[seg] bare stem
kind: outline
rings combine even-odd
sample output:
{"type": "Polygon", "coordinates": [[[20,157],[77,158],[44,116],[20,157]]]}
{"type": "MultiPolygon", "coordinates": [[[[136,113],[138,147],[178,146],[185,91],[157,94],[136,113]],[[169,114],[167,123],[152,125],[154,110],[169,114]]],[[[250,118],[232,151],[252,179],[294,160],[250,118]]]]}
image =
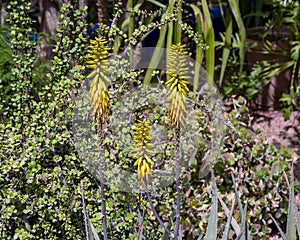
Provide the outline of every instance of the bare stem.
{"type": "Polygon", "coordinates": [[[106,205],[106,200],[105,195],[104,184],[102,180],[103,180],[103,171],[101,170],[102,175],[100,183],[101,195],[101,203],[102,219],[103,236],[103,238],[104,240],[108,240],[107,227],[107,222],[106,205]]]}
{"type": "Polygon", "coordinates": [[[88,235],[88,228],[87,217],[88,219],[85,203],[84,197],[83,186],[82,181],[81,179],[80,184],[81,189],[82,197],[83,211],[85,223],[86,232],[88,235]]]}
{"type": "Polygon", "coordinates": [[[178,128],[176,132],[176,147],[178,152],[178,156],[176,158],[176,222],[174,232],[174,236],[177,238],[179,234],[180,222],[180,205],[181,207],[180,200],[180,191],[181,187],[180,174],[180,169],[181,151],[179,142],[180,140],[180,128],[178,128]]]}
{"type": "Polygon", "coordinates": [[[148,200],[150,204],[150,206],[154,214],[160,225],[165,231],[167,233],[168,233],[171,238],[174,239],[174,236],[172,232],[171,234],[171,231],[167,228],[162,220],[158,214],[154,206],[149,192],[147,188],[147,183],[146,186],[146,193],[148,200]]]}
{"type": "Polygon", "coordinates": [[[175,236],[178,237],[180,225],[180,193],[181,184],[180,177],[180,169],[177,165],[176,168],[176,223],[174,233],[175,236]]]}
{"type": "Polygon", "coordinates": [[[96,130],[98,130],[99,150],[99,159],[100,163],[99,170],[100,184],[97,186],[100,188],[101,194],[101,204],[102,220],[103,238],[103,240],[108,240],[107,226],[107,222],[106,203],[105,190],[104,185],[104,181],[103,164],[104,160],[102,154],[103,150],[102,147],[102,143],[104,138],[103,133],[103,127],[101,123],[97,126],[100,127],[96,130]]]}

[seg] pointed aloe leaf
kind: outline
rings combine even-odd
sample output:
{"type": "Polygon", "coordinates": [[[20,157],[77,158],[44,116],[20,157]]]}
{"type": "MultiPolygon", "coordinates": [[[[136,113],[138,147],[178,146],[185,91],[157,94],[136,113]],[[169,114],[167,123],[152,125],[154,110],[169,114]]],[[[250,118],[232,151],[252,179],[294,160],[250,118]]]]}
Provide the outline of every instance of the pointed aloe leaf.
{"type": "Polygon", "coordinates": [[[88,218],[89,229],[91,230],[91,234],[88,235],[92,235],[92,238],[88,240],[100,240],[100,238],[95,229],[93,225],[88,218]]]}
{"type": "Polygon", "coordinates": [[[152,78],[152,74],[154,70],[158,65],[162,57],[163,53],[162,49],[164,46],[165,42],[165,38],[167,30],[167,26],[165,25],[161,27],[159,38],[149,65],[152,68],[148,68],[144,78],[144,84],[146,85],[150,84],[151,78],[152,78]]]}
{"type": "Polygon", "coordinates": [[[233,175],[232,174],[232,179],[234,187],[235,195],[238,202],[238,205],[239,209],[242,222],[242,228],[240,232],[242,233],[241,237],[238,239],[244,240],[245,238],[245,227],[243,223],[243,219],[244,211],[242,206],[241,199],[240,199],[236,184],[235,180],[233,175]]]}
{"type": "Polygon", "coordinates": [[[282,240],[286,240],[286,237],[284,233],[276,220],[270,215],[271,218],[274,222],[281,236],[282,240]]]}
{"type": "MultiPolygon", "coordinates": [[[[234,217],[232,217],[231,224],[231,225],[233,228],[237,236],[239,234],[241,230],[240,227],[234,217]]],[[[219,197],[220,204],[221,202],[222,208],[223,208],[225,213],[228,219],[229,217],[230,219],[230,212],[223,200],[220,198],[219,197]]],[[[234,203],[233,206],[234,208],[234,203]]],[[[234,202],[235,204],[235,201],[234,202]]]]}
{"type": "MultiPolygon", "coordinates": [[[[172,214],[172,217],[170,217],[168,222],[167,229],[171,229],[173,221],[172,219],[173,219],[175,214],[172,214]]],[[[166,232],[165,232],[163,237],[162,240],[169,240],[170,239],[170,235],[166,232]]]]}
{"type": "Polygon", "coordinates": [[[228,10],[227,9],[226,22],[225,20],[226,31],[224,40],[224,44],[222,56],[221,70],[220,75],[219,86],[222,86],[223,79],[229,56],[231,43],[231,39],[233,30],[232,17],[228,10]]]}
{"type": "Polygon", "coordinates": [[[85,226],[85,231],[87,236],[86,237],[87,240],[93,240],[92,232],[91,232],[90,228],[90,224],[88,223],[90,223],[88,214],[86,208],[84,196],[82,184],[82,181],[80,182],[81,188],[82,197],[83,211],[85,226]]]}
{"type": "Polygon", "coordinates": [[[87,236],[86,235],[87,240],[100,240],[99,236],[96,231],[92,223],[91,222],[87,212],[85,203],[83,194],[82,192],[82,196],[83,210],[84,214],[85,228],[87,236]]]}
{"type": "Polygon", "coordinates": [[[100,240],[100,238],[94,227],[89,218],[88,214],[86,210],[85,205],[83,207],[84,213],[85,227],[87,236],[87,240],[100,240]]]}
{"type": "Polygon", "coordinates": [[[296,223],[298,235],[299,239],[300,237],[300,216],[298,208],[295,206],[296,217],[297,225],[296,223]]]}
{"type": "Polygon", "coordinates": [[[251,233],[249,228],[249,224],[246,224],[246,231],[247,229],[246,234],[246,240],[251,240],[251,233]]]}
{"type": "Polygon", "coordinates": [[[92,233],[90,229],[90,226],[88,217],[85,215],[84,214],[85,228],[86,233],[87,237],[86,235],[87,240],[92,240],[93,238],[92,233]]]}
{"type": "Polygon", "coordinates": [[[198,240],[202,240],[204,236],[204,233],[201,233],[197,239],[198,240]]]}
{"type": "Polygon", "coordinates": [[[239,239],[245,240],[243,239],[249,240],[251,239],[250,236],[249,230],[247,225],[247,221],[245,220],[247,220],[246,216],[247,210],[247,202],[244,209],[240,214],[241,218],[241,221],[242,229],[237,238],[237,240],[241,240],[239,239]]]}
{"type": "Polygon", "coordinates": [[[286,239],[288,240],[292,240],[296,239],[296,223],[295,208],[294,189],[294,182],[293,167],[291,170],[291,176],[289,194],[289,204],[288,211],[287,228],[286,239]]]}
{"type": "MultiPolygon", "coordinates": [[[[203,51],[202,47],[198,44],[197,43],[196,50],[195,69],[193,85],[193,91],[196,92],[198,88],[200,75],[201,64],[203,60],[203,51]]],[[[192,9],[194,13],[196,20],[196,31],[200,36],[202,33],[202,23],[201,18],[202,20],[202,14],[200,8],[193,4],[189,4],[192,9]]]]}
{"type": "MultiPolygon", "coordinates": [[[[231,211],[229,213],[229,217],[226,213],[226,209],[225,211],[225,215],[226,214],[228,219],[227,220],[227,221],[224,231],[222,238],[222,240],[227,240],[228,238],[229,233],[231,224],[233,218],[233,214],[235,206],[235,199],[233,199],[232,208],[231,206],[231,211]]],[[[239,228],[239,231],[236,231],[236,233],[237,235],[240,230],[239,228]]],[[[224,204],[226,207],[225,203],[222,201],[224,204]]],[[[228,209],[226,206],[227,209],[228,211],[228,209]]],[[[220,201],[220,198],[219,199],[220,201]]]]}
{"type": "Polygon", "coordinates": [[[232,174],[232,179],[234,187],[235,195],[236,198],[238,202],[238,205],[240,213],[244,212],[243,211],[243,209],[240,197],[239,198],[239,194],[237,188],[236,182],[234,177],[232,174]]]}
{"type": "Polygon", "coordinates": [[[208,80],[212,85],[214,78],[215,56],[215,50],[214,46],[215,44],[215,40],[213,26],[208,5],[206,0],[202,0],[202,5],[203,15],[205,20],[204,25],[204,33],[205,41],[208,47],[206,51],[206,69],[209,76],[208,80]]]}
{"type": "Polygon", "coordinates": [[[217,238],[217,230],[218,212],[218,203],[217,190],[215,178],[213,172],[214,171],[211,171],[212,179],[212,206],[210,212],[206,234],[206,240],[216,240],[217,238]]]}
{"type": "Polygon", "coordinates": [[[160,2],[155,0],[147,0],[147,2],[150,2],[157,6],[162,8],[166,8],[166,6],[160,2]]]}
{"type": "Polygon", "coordinates": [[[223,22],[224,24],[225,22],[225,16],[223,6],[222,0],[218,0],[218,3],[221,15],[223,22]]]}
{"type": "MultiPolygon", "coordinates": [[[[162,48],[164,48],[165,44],[165,40],[168,28],[168,25],[163,25],[160,30],[160,33],[159,38],[157,43],[152,57],[149,65],[150,67],[148,68],[146,73],[144,79],[143,83],[146,85],[150,84],[152,76],[152,74],[154,70],[158,65],[162,57],[163,53],[162,48]]],[[[163,16],[164,17],[169,13],[173,11],[172,7],[168,6],[168,8],[166,12],[163,16]]],[[[171,1],[175,1],[173,0],[168,0],[171,1]]],[[[166,41],[169,42],[169,40],[166,41]]]]}
{"type": "Polygon", "coordinates": [[[240,66],[240,72],[242,72],[243,68],[244,61],[245,55],[245,48],[246,32],[243,21],[243,19],[242,19],[239,7],[239,1],[237,0],[228,0],[228,2],[230,6],[234,17],[237,23],[239,29],[239,33],[240,43],[239,48],[240,66]]]}
{"type": "Polygon", "coordinates": [[[241,212],[242,225],[244,229],[244,233],[241,239],[249,239],[245,237],[248,236],[248,232],[249,232],[247,224],[247,209],[248,205],[246,202],[245,207],[242,213],[241,212]]]}

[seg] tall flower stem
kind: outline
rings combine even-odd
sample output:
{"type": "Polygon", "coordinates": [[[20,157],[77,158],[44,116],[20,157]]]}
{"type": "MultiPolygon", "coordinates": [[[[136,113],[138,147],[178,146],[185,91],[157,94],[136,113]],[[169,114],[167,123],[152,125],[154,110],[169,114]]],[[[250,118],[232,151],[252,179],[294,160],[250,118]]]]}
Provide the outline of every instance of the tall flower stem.
{"type": "Polygon", "coordinates": [[[175,45],[172,45],[170,51],[168,58],[167,66],[168,70],[166,75],[170,77],[165,84],[168,88],[168,93],[167,93],[169,105],[168,110],[168,116],[170,120],[171,125],[175,130],[175,150],[177,154],[175,157],[175,166],[176,188],[176,221],[174,231],[174,235],[177,240],[179,235],[180,223],[180,198],[181,182],[180,178],[181,172],[181,163],[182,157],[180,145],[180,131],[186,127],[186,117],[187,113],[186,108],[186,100],[188,93],[189,89],[188,87],[189,83],[187,60],[186,58],[188,53],[185,46],[179,43],[175,45]]]}
{"type": "Polygon", "coordinates": [[[176,174],[175,172],[176,180],[176,220],[174,232],[174,236],[177,237],[178,237],[179,233],[180,223],[180,210],[181,206],[180,201],[181,184],[180,175],[181,171],[180,167],[181,157],[180,140],[180,127],[178,127],[176,131],[176,152],[178,153],[175,162],[176,160],[176,174]]]}
{"type": "Polygon", "coordinates": [[[102,220],[103,238],[104,240],[108,240],[107,225],[107,221],[106,204],[106,200],[104,184],[104,177],[103,170],[100,170],[100,182],[101,200],[101,204],[102,220]]]}
{"type": "Polygon", "coordinates": [[[160,225],[165,231],[165,232],[169,234],[169,236],[173,239],[175,238],[172,232],[167,228],[157,212],[154,206],[149,192],[147,188],[147,182],[146,184],[146,193],[148,200],[149,203],[152,211],[154,214],[160,225]]]}
{"type": "Polygon", "coordinates": [[[106,75],[110,72],[109,68],[108,53],[107,41],[102,37],[91,40],[91,44],[88,51],[89,55],[89,60],[87,63],[87,67],[94,70],[87,76],[88,79],[92,79],[90,89],[90,114],[91,118],[95,121],[96,125],[96,131],[98,135],[99,155],[99,168],[98,172],[100,179],[100,184],[97,186],[100,187],[101,195],[102,220],[103,238],[104,240],[108,240],[107,227],[107,223],[106,202],[104,182],[104,160],[102,155],[103,149],[103,142],[105,138],[103,129],[106,123],[109,118],[109,113],[110,109],[109,98],[108,86],[110,81],[106,75]]]}
{"type": "Polygon", "coordinates": [[[101,128],[99,129],[98,130],[99,148],[99,156],[100,166],[99,171],[100,183],[101,199],[101,204],[102,220],[103,238],[104,240],[108,240],[107,225],[107,221],[106,204],[106,200],[104,182],[104,173],[103,169],[104,169],[103,163],[104,161],[102,152],[103,152],[102,144],[104,139],[103,134],[101,127],[103,127],[101,123],[100,123],[97,125],[101,128]]]}

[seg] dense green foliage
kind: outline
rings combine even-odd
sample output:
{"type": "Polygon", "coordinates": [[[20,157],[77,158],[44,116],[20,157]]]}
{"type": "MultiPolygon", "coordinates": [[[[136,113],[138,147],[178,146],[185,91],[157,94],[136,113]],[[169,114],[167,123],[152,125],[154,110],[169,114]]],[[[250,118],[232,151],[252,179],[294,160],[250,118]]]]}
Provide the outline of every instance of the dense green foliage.
{"type": "Polygon", "coordinates": [[[0,46],[1,56],[2,54],[0,61],[0,81],[1,85],[0,98],[1,99],[0,106],[0,111],[1,117],[2,117],[4,113],[7,106],[7,102],[10,100],[6,97],[11,93],[11,88],[9,87],[10,83],[9,82],[12,77],[11,71],[13,64],[12,51],[10,46],[8,37],[7,36],[9,32],[7,28],[8,27],[2,26],[0,28],[0,46]]]}
{"type": "Polygon", "coordinates": [[[82,13],[68,4],[64,6],[55,49],[57,56],[53,61],[51,71],[46,78],[38,78],[35,74],[36,42],[30,41],[29,37],[34,31],[31,27],[32,21],[28,16],[30,3],[26,1],[12,1],[8,7],[11,11],[9,15],[11,48],[13,52],[11,74],[5,87],[9,87],[10,92],[5,92],[5,106],[0,129],[1,135],[1,151],[0,155],[1,167],[0,173],[1,196],[0,201],[2,206],[0,235],[2,239],[75,239],[85,235],[82,223],[83,214],[80,210],[81,202],[80,180],[83,180],[84,187],[87,191],[84,195],[93,202],[97,202],[97,188],[91,188],[94,184],[77,157],[72,147],[69,128],[72,115],[72,103],[71,98],[75,93],[75,86],[83,80],[82,72],[83,68],[82,64],[84,57],[82,45],[85,40],[81,33],[85,26],[80,19],[82,13]]]}
{"type": "MultiPolygon", "coordinates": [[[[287,81],[287,83],[281,85],[275,82],[276,94],[269,99],[274,98],[273,103],[277,108],[282,110],[286,120],[290,117],[291,111],[299,109],[299,79],[300,75],[299,60],[299,47],[300,5],[298,1],[269,0],[255,1],[246,1],[240,1],[240,9],[244,22],[247,27],[254,27],[243,33],[245,38],[241,38],[241,30],[237,18],[233,22],[231,14],[224,15],[226,30],[226,34],[222,37],[222,41],[217,43],[221,47],[222,53],[221,62],[218,67],[221,71],[220,83],[225,87],[223,92],[226,98],[233,95],[244,96],[248,100],[252,102],[256,102],[258,96],[263,93],[262,89],[268,90],[268,85],[271,79],[278,81],[287,81]],[[245,52],[249,54],[248,58],[248,62],[240,61],[245,52]],[[235,24],[239,29],[237,33],[233,34],[235,24]],[[286,75],[286,80],[279,76],[286,75]]],[[[257,106],[269,108],[271,106],[257,106]]]]}
{"type": "MultiPolygon", "coordinates": [[[[85,66],[88,59],[87,51],[89,44],[84,33],[87,26],[82,17],[88,9],[78,10],[74,8],[77,1],[73,0],[63,5],[54,50],[56,55],[50,64],[41,64],[37,54],[37,43],[30,40],[30,35],[35,33],[32,20],[29,16],[31,1],[20,0],[9,2],[8,29],[1,28],[0,41],[1,56],[0,65],[0,201],[1,208],[0,225],[0,239],[85,239],[88,232],[84,223],[90,222],[100,237],[104,231],[102,223],[103,216],[107,216],[107,228],[109,239],[168,239],[168,235],[157,220],[147,195],[138,191],[133,193],[123,192],[111,186],[105,186],[106,200],[106,212],[102,212],[103,200],[99,183],[85,166],[82,157],[75,148],[72,130],[72,120],[75,101],[88,73],[85,66]]],[[[210,214],[210,207],[214,201],[212,209],[217,209],[216,192],[229,208],[235,198],[236,191],[233,186],[232,174],[237,179],[238,189],[242,203],[247,206],[245,216],[237,211],[233,213],[233,218],[243,227],[248,224],[252,233],[262,238],[269,236],[270,230],[270,215],[277,219],[279,224],[285,224],[288,206],[288,189],[283,172],[288,172],[293,157],[289,150],[278,151],[263,139],[253,138],[246,127],[249,122],[245,99],[239,98],[242,103],[234,106],[234,110],[227,114],[220,120],[224,125],[224,142],[213,162],[206,162],[206,155],[209,151],[208,144],[216,135],[211,123],[217,113],[203,103],[204,107],[194,106],[199,112],[199,131],[201,139],[196,157],[191,160],[192,164],[181,176],[181,188],[179,194],[181,205],[181,231],[186,239],[194,239],[206,231],[207,226],[213,226],[213,218],[210,214]],[[217,187],[207,174],[213,166],[217,187]]],[[[206,21],[205,34],[200,27],[196,32],[172,12],[181,8],[172,1],[173,5],[166,6],[154,1],[163,17],[159,20],[154,20],[154,13],[143,12],[138,4],[129,12],[142,19],[142,15],[148,16],[144,22],[135,27],[129,17],[123,24],[115,24],[110,28],[102,25],[98,32],[106,36],[113,47],[110,52],[116,53],[138,43],[149,31],[159,27],[162,40],[157,46],[170,46],[184,34],[197,45],[196,58],[201,60],[206,50],[206,64],[214,64],[214,53],[204,46],[211,44],[211,29],[206,21]],[[203,44],[204,37],[207,45],[203,44]]],[[[118,103],[118,99],[131,90],[133,85],[139,85],[155,80],[162,83],[163,70],[153,78],[156,73],[152,70],[144,75],[139,71],[134,71],[124,74],[116,64],[111,67],[117,77],[113,85],[111,104],[119,108],[128,106],[118,103]]],[[[176,217],[176,195],[179,187],[174,183],[151,195],[153,204],[167,227],[174,232],[176,217]]],[[[264,65],[257,64],[252,75],[239,75],[239,65],[233,72],[231,89],[225,88],[231,96],[234,88],[240,95],[245,92],[248,101],[257,96],[261,83],[260,73],[264,65]],[[242,78],[245,83],[237,82],[242,78]]],[[[122,163],[124,168],[133,170],[134,159],[122,153],[116,158],[111,152],[104,152],[108,160],[122,163]]],[[[226,228],[227,214],[223,207],[219,207],[218,232],[220,236],[226,228]]],[[[193,6],[193,10],[200,16],[207,14],[207,7],[198,8],[193,6]]],[[[118,21],[123,12],[121,5],[117,5],[116,13],[118,21]]],[[[228,66],[233,67],[235,59],[236,53],[229,61],[228,66]]],[[[152,119],[152,123],[159,121],[162,112],[158,112],[159,117],[152,119]]],[[[230,234],[231,238],[237,237],[238,233],[231,230],[230,234]]],[[[152,58],[159,59],[159,52],[152,58]]]]}

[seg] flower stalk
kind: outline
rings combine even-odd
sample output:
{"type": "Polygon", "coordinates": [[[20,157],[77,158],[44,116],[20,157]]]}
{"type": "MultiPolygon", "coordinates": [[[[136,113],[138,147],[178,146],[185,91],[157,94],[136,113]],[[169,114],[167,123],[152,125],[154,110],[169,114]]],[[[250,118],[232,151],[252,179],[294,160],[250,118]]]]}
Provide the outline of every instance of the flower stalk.
{"type": "Polygon", "coordinates": [[[94,70],[87,76],[88,79],[92,79],[89,92],[90,98],[90,115],[92,119],[97,121],[97,129],[99,144],[99,157],[100,161],[99,170],[101,198],[102,212],[103,217],[102,219],[103,235],[103,239],[106,240],[108,239],[107,223],[106,200],[104,182],[103,161],[102,157],[101,152],[103,152],[102,146],[104,138],[102,128],[108,118],[109,114],[110,107],[109,102],[110,100],[108,90],[108,86],[110,82],[107,76],[110,72],[109,67],[109,61],[107,60],[109,56],[107,42],[103,37],[99,37],[94,40],[90,40],[91,44],[88,51],[89,55],[89,61],[87,61],[87,67],[94,70]]]}

